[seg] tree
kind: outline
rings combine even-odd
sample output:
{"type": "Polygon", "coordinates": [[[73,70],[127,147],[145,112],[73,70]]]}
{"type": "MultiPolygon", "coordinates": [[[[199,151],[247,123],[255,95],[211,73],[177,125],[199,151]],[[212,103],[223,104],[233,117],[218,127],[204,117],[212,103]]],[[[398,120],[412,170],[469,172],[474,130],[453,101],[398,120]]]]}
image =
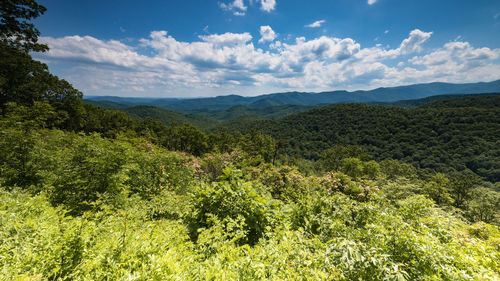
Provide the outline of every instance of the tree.
{"type": "Polygon", "coordinates": [[[20,106],[33,106],[35,102],[48,101],[53,108],[60,112],[64,112],[71,118],[67,118],[65,123],[60,125],[64,128],[74,130],[80,130],[82,126],[84,109],[81,101],[83,94],[68,82],[53,75],[49,71],[47,65],[33,59],[29,54],[24,51],[8,45],[4,42],[0,42],[0,106],[1,114],[5,116],[6,103],[13,102],[20,106]]]}
{"type": "Polygon", "coordinates": [[[364,176],[365,176],[370,179],[376,179],[380,174],[380,165],[376,162],[372,160],[364,163],[363,164],[363,170],[364,176]]]}
{"type": "Polygon", "coordinates": [[[428,195],[432,199],[433,199],[436,204],[441,205],[447,205],[452,204],[453,200],[450,193],[450,181],[447,176],[441,173],[438,173],[433,176],[431,180],[424,185],[423,189],[424,193],[428,195]]]}
{"type": "Polygon", "coordinates": [[[40,5],[33,0],[2,0],[0,3],[0,42],[4,45],[16,48],[27,53],[30,51],[44,51],[48,50],[48,46],[43,44],[38,44],[38,37],[40,33],[30,21],[31,20],[43,14],[46,10],[45,6],[40,5]]]}
{"type": "Polygon", "coordinates": [[[241,140],[239,145],[243,151],[252,157],[256,157],[260,156],[264,161],[268,162],[272,161],[274,153],[275,148],[275,142],[273,138],[260,132],[256,130],[250,130],[241,140]]]}
{"type": "Polygon", "coordinates": [[[360,178],[363,174],[363,163],[360,159],[351,157],[347,158],[342,159],[342,163],[341,168],[342,172],[343,172],[351,177],[356,179],[360,178]]]}
{"type": "Polygon", "coordinates": [[[328,171],[337,170],[342,166],[343,162],[342,160],[346,158],[357,158],[361,160],[365,161],[370,159],[370,155],[366,152],[364,148],[356,146],[347,146],[337,145],[329,149],[325,150],[322,156],[323,164],[324,168],[328,171]]]}
{"type": "Polygon", "coordinates": [[[38,43],[39,31],[29,21],[43,14],[47,9],[43,6],[38,4],[33,0],[2,0],[0,4],[0,107],[4,116],[6,103],[13,102],[21,106],[32,106],[36,102],[47,100],[55,110],[65,112],[70,116],[63,125],[66,129],[77,130],[81,129],[84,109],[81,103],[82,93],[73,87],[70,83],[51,74],[48,70],[47,65],[35,60],[29,55],[29,51],[48,51],[48,46],[38,43]]]}
{"type": "Polygon", "coordinates": [[[474,221],[481,221],[485,222],[490,223],[500,222],[500,192],[496,192],[488,188],[484,187],[477,187],[472,192],[472,199],[470,203],[469,208],[468,216],[474,221]]]}
{"type": "Polygon", "coordinates": [[[220,127],[215,134],[211,134],[207,137],[209,137],[209,142],[211,147],[214,147],[217,151],[222,153],[227,152],[231,152],[234,148],[236,141],[234,135],[230,134],[227,128],[228,127],[220,127]]]}
{"type": "Polygon", "coordinates": [[[472,195],[472,191],[475,185],[481,181],[481,178],[477,175],[471,172],[467,172],[458,175],[451,180],[451,185],[454,199],[454,203],[455,207],[460,208],[464,208],[466,201],[470,199],[472,195]]]}
{"type": "Polygon", "coordinates": [[[6,108],[6,118],[0,121],[0,124],[7,125],[6,127],[21,129],[27,132],[33,129],[48,128],[55,127],[66,120],[66,115],[59,115],[49,103],[45,101],[42,102],[35,102],[32,107],[21,106],[14,103],[7,103],[6,108]]]}
{"type": "Polygon", "coordinates": [[[204,153],[208,152],[207,136],[196,128],[192,126],[188,125],[184,125],[180,126],[173,126],[170,131],[170,135],[166,136],[166,141],[162,144],[167,148],[179,151],[187,152],[196,156],[200,156],[204,153]]]}
{"type": "Polygon", "coordinates": [[[385,160],[380,162],[380,165],[381,171],[387,178],[391,180],[395,179],[399,177],[414,178],[417,176],[417,171],[415,167],[410,164],[404,163],[402,163],[397,160],[385,160]]]}
{"type": "Polygon", "coordinates": [[[0,79],[0,104],[4,104],[7,102],[15,102],[22,105],[31,105],[36,101],[47,100],[52,103],[62,103],[66,102],[70,99],[76,100],[81,99],[82,93],[72,87],[70,83],[55,76],[50,73],[47,65],[33,59],[30,55],[5,44],[0,44],[0,79]]]}

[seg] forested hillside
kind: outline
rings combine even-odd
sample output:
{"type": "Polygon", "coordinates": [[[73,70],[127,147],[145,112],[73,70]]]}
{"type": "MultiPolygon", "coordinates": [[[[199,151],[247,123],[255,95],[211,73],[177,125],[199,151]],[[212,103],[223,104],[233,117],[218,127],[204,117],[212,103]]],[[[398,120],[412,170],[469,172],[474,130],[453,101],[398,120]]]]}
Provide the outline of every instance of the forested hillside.
{"type": "Polygon", "coordinates": [[[32,1],[4,1],[0,6],[1,16],[8,18],[0,24],[0,280],[420,280],[498,280],[500,276],[500,194],[497,181],[499,127],[497,107],[460,107],[463,101],[447,102],[446,106],[411,109],[353,104],[323,107],[276,120],[253,123],[242,133],[223,128],[209,135],[188,124],[169,125],[140,115],[135,120],[119,110],[109,110],[83,103],[82,94],[69,83],[50,73],[47,66],[31,57],[30,52],[47,50],[47,46],[38,43],[38,31],[29,21],[45,12],[45,8],[32,1]],[[320,157],[320,161],[313,163],[302,157],[320,157]],[[261,128],[277,138],[272,137],[250,127],[261,128]],[[490,180],[485,182],[474,171],[490,180]]]}
{"type": "Polygon", "coordinates": [[[196,127],[200,129],[206,128],[215,127],[219,124],[219,120],[210,117],[206,115],[196,114],[189,114],[185,115],[179,113],[150,106],[136,106],[133,107],[122,109],[126,114],[132,118],[140,120],[149,119],[147,118],[157,120],[161,122],[166,125],[171,125],[175,124],[180,125],[191,125],[196,127]]]}
{"type": "Polygon", "coordinates": [[[445,100],[453,100],[454,102],[458,101],[462,101],[464,105],[471,107],[477,107],[477,104],[470,104],[471,100],[466,98],[470,97],[478,97],[480,100],[485,101],[489,98],[481,98],[484,96],[491,96],[491,99],[496,99],[493,97],[500,94],[498,93],[487,93],[485,94],[467,94],[445,95],[437,95],[424,98],[421,99],[403,100],[395,102],[385,103],[370,103],[376,105],[382,105],[400,107],[418,107],[423,106],[427,104],[437,102],[434,104],[440,104],[438,101],[448,102],[445,100]],[[467,99],[461,99],[465,98],[467,99]]]}
{"type": "Polygon", "coordinates": [[[500,95],[461,98],[432,102],[420,108],[400,108],[358,104],[346,104],[327,106],[279,119],[233,124],[232,130],[241,130],[258,129],[278,140],[286,140],[282,153],[296,157],[317,160],[323,157],[324,151],[336,145],[354,145],[361,146],[378,161],[386,159],[395,159],[412,164],[416,167],[449,173],[469,169],[490,181],[495,182],[500,179],[500,152],[499,148],[500,132],[500,107],[494,105],[500,101],[500,95]]]}
{"type": "Polygon", "coordinates": [[[243,117],[248,119],[252,117],[256,119],[275,119],[314,108],[316,106],[285,105],[255,108],[242,105],[236,105],[227,109],[221,110],[206,110],[201,113],[188,114],[164,109],[154,106],[130,106],[126,104],[107,101],[102,101],[84,100],[85,103],[105,109],[111,109],[123,111],[129,116],[135,119],[143,120],[148,118],[160,121],[166,125],[173,124],[188,124],[196,127],[201,130],[213,130],[227,122],[243,117]]]}

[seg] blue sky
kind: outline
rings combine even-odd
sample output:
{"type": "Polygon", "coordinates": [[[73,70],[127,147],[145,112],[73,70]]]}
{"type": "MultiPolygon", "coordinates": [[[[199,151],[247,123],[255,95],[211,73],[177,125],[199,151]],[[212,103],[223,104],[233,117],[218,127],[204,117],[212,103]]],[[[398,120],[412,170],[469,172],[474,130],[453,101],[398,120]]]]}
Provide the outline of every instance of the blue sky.
{"type": "Polygon", "coordinates": [[[34,22],[41,32],[41,41],[47,43],[51,49],[48,53],[33,55],[48,64],[52,72],[67,80],[87,95],[143,96],[152,97],[180,97],[213,96],[230,94],[251,95],[288,91],[303,91],[314,92],[341,89],[352,90],[438,81],[451,82],[474,82],[500,79],[500,1],[492,0],[326,0],[322,1],[270,0],[191,0],[173,1],[91,0],[81,1],[45,0],[40,2],[49,10],[34,22]]]}

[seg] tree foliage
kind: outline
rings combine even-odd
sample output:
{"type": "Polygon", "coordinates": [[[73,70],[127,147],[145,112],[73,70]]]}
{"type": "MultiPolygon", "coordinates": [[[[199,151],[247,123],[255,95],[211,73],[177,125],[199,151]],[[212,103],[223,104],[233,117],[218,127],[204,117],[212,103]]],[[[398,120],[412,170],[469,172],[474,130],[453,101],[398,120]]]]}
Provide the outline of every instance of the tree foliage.
{"type": "Polygon", "coordinates": [[[30,21],[31,20],[43,14],[47,9],[33,0],[5,0],[0,3],[0,40],[2,45],[10,46],[25,52],[34,51],[45,51],[49,48],[46,45],[38,43],[38,37],[40,33],[30,21]]]}
{"type": "MultiPolygon", "coordinates": [[[[449,173],[470,170],[493,183],[500,179],[498,158],[500,154],[498,142],[500,138],[500,109],[496,107],[461,107],[400,108],[359,104],[338,104],[322,107],[279,119],[243,123],[232,129],[244,132],[256,129],[277,139],[289,139],[288,145],[283,149],[283,153],[293,157],[324,161],[326,170],[338,168],[343,157],[361,157],[356,155],[350,156],[343,156],[346,152],[336,150],[346,148],[361,147],[377,161],[396,160],[435,172],[449,173]]],[[[500,98],[497,94],[491,97],[485,96],[477,97],[477,101],[486,98],[490,104],[500,98]]]]}

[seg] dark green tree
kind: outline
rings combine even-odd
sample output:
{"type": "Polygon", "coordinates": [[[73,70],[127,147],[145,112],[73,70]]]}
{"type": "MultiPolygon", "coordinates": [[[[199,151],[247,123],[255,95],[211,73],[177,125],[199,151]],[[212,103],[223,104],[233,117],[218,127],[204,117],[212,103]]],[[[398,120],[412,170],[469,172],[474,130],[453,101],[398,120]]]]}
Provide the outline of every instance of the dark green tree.
{"type": "Polygon", "coordinates": [[[250,130],[250,132],[243,136],[241,140],[239,145],[244,152],[253,157],[261,157],[264,161],[268,162],[272,161],[274,154],[275,147],[275,143],[274,139],[269,136],[264,134],[259,131],[255,130],[250,130]]]}
{"type": "Polygon", "coordinates": [[[469,204],[469,210],[467,214],[471,220],[476,221],[481,221],[489,223],[500,223],[500,193],[485,187],[477,187],[472,192],[472,199],[469,204]]]}
{"type": "Polygon", "coordinates": [[[210,146],[214,147],[217,151],[222,153],[227,152],[231,152],[234,148],[236,141],[235,136],[229,133],[227,127],[220,127],[215,134],[211,134],[207,137],[209,137],[209,142],[210,146]]]}
{"type": "Polygon", "coordinates": [[[481,178],[477,175],[471,172],[464,172],[452,178],[451,183],[452,194],[454,201],[455,207],[462,208],[466,208],[466,202],[471,198],[473,189],[475,185],[481,182],[481,178]]]}
{"type": "Polygon", "coordinates": [[[346,158],[357,158],[364,161],[370,159],[370,155],[366,152],[364,148],[356,146],[350,146],[336,145],[331,148],[324,151],[322,156],[322,160],[324,169],[328,171],[337,170],[342,166],[343,162],[342,160],[346,158]]]}
{"type": "Polygon", "coordinates": [[[173,126],[170,131],[169,135],[165,136],[165,140],[163,143],[164,146],[170,149],[189,153],[198,156],[202,155],[204,153],[208,152],[207,136],[196,128],[192,126],[188,125],[184,125],[180,126],[173,126]]]}
{"type": "Polygon", "coordinates": [[[60,124],[64,129],[80,130],[83,124],[83,107],[81,103],[82,93],[74,88],[67,81],[60,79],[49,72],[47,65],[33,59],[30,55],[29,51],[46,51],[49,47],[38,43],[39,32],[30,21],[44,13],[46,9],[32,0],[4,0],[0,4],[0,109],[5,116],[6,103],[13,102],[21,106],[33,106],[34,102],[47,101],[58,111],[66,113],[59,116],[69,116],[60,124]]]}
{"type": "Polygon", "coordinates": [[[436,204],[441,205],[450,205],[453,201],[452,197],[450,193],[450,181],[447,176],[441,173],[438,173],[433,176],[431,180],[426,183],[423,187],[423,192],[436,202],[436,204]]]}
{"type": "Polygon", "coordinates": [[[43,44],[38,43],[38,38],[40,33],[30,21],[35,18],[41,15],[46,11],[45,7],[37,3],[33,0],[2,0],[0,3],[0,43],[7,46],[13,47],[26,53],[30,51],[44,51],[48,50],[48,46],[43,44]]]}
{"type": "Polygon", "coordinates": [[[363,176],[363,163],[360,159],[356,158],[348,157],[350,158],[346,158],[342,159],[342,163],[340,168],[342,172],[346,174],[355,179],[359,178],[363,176]]]}

